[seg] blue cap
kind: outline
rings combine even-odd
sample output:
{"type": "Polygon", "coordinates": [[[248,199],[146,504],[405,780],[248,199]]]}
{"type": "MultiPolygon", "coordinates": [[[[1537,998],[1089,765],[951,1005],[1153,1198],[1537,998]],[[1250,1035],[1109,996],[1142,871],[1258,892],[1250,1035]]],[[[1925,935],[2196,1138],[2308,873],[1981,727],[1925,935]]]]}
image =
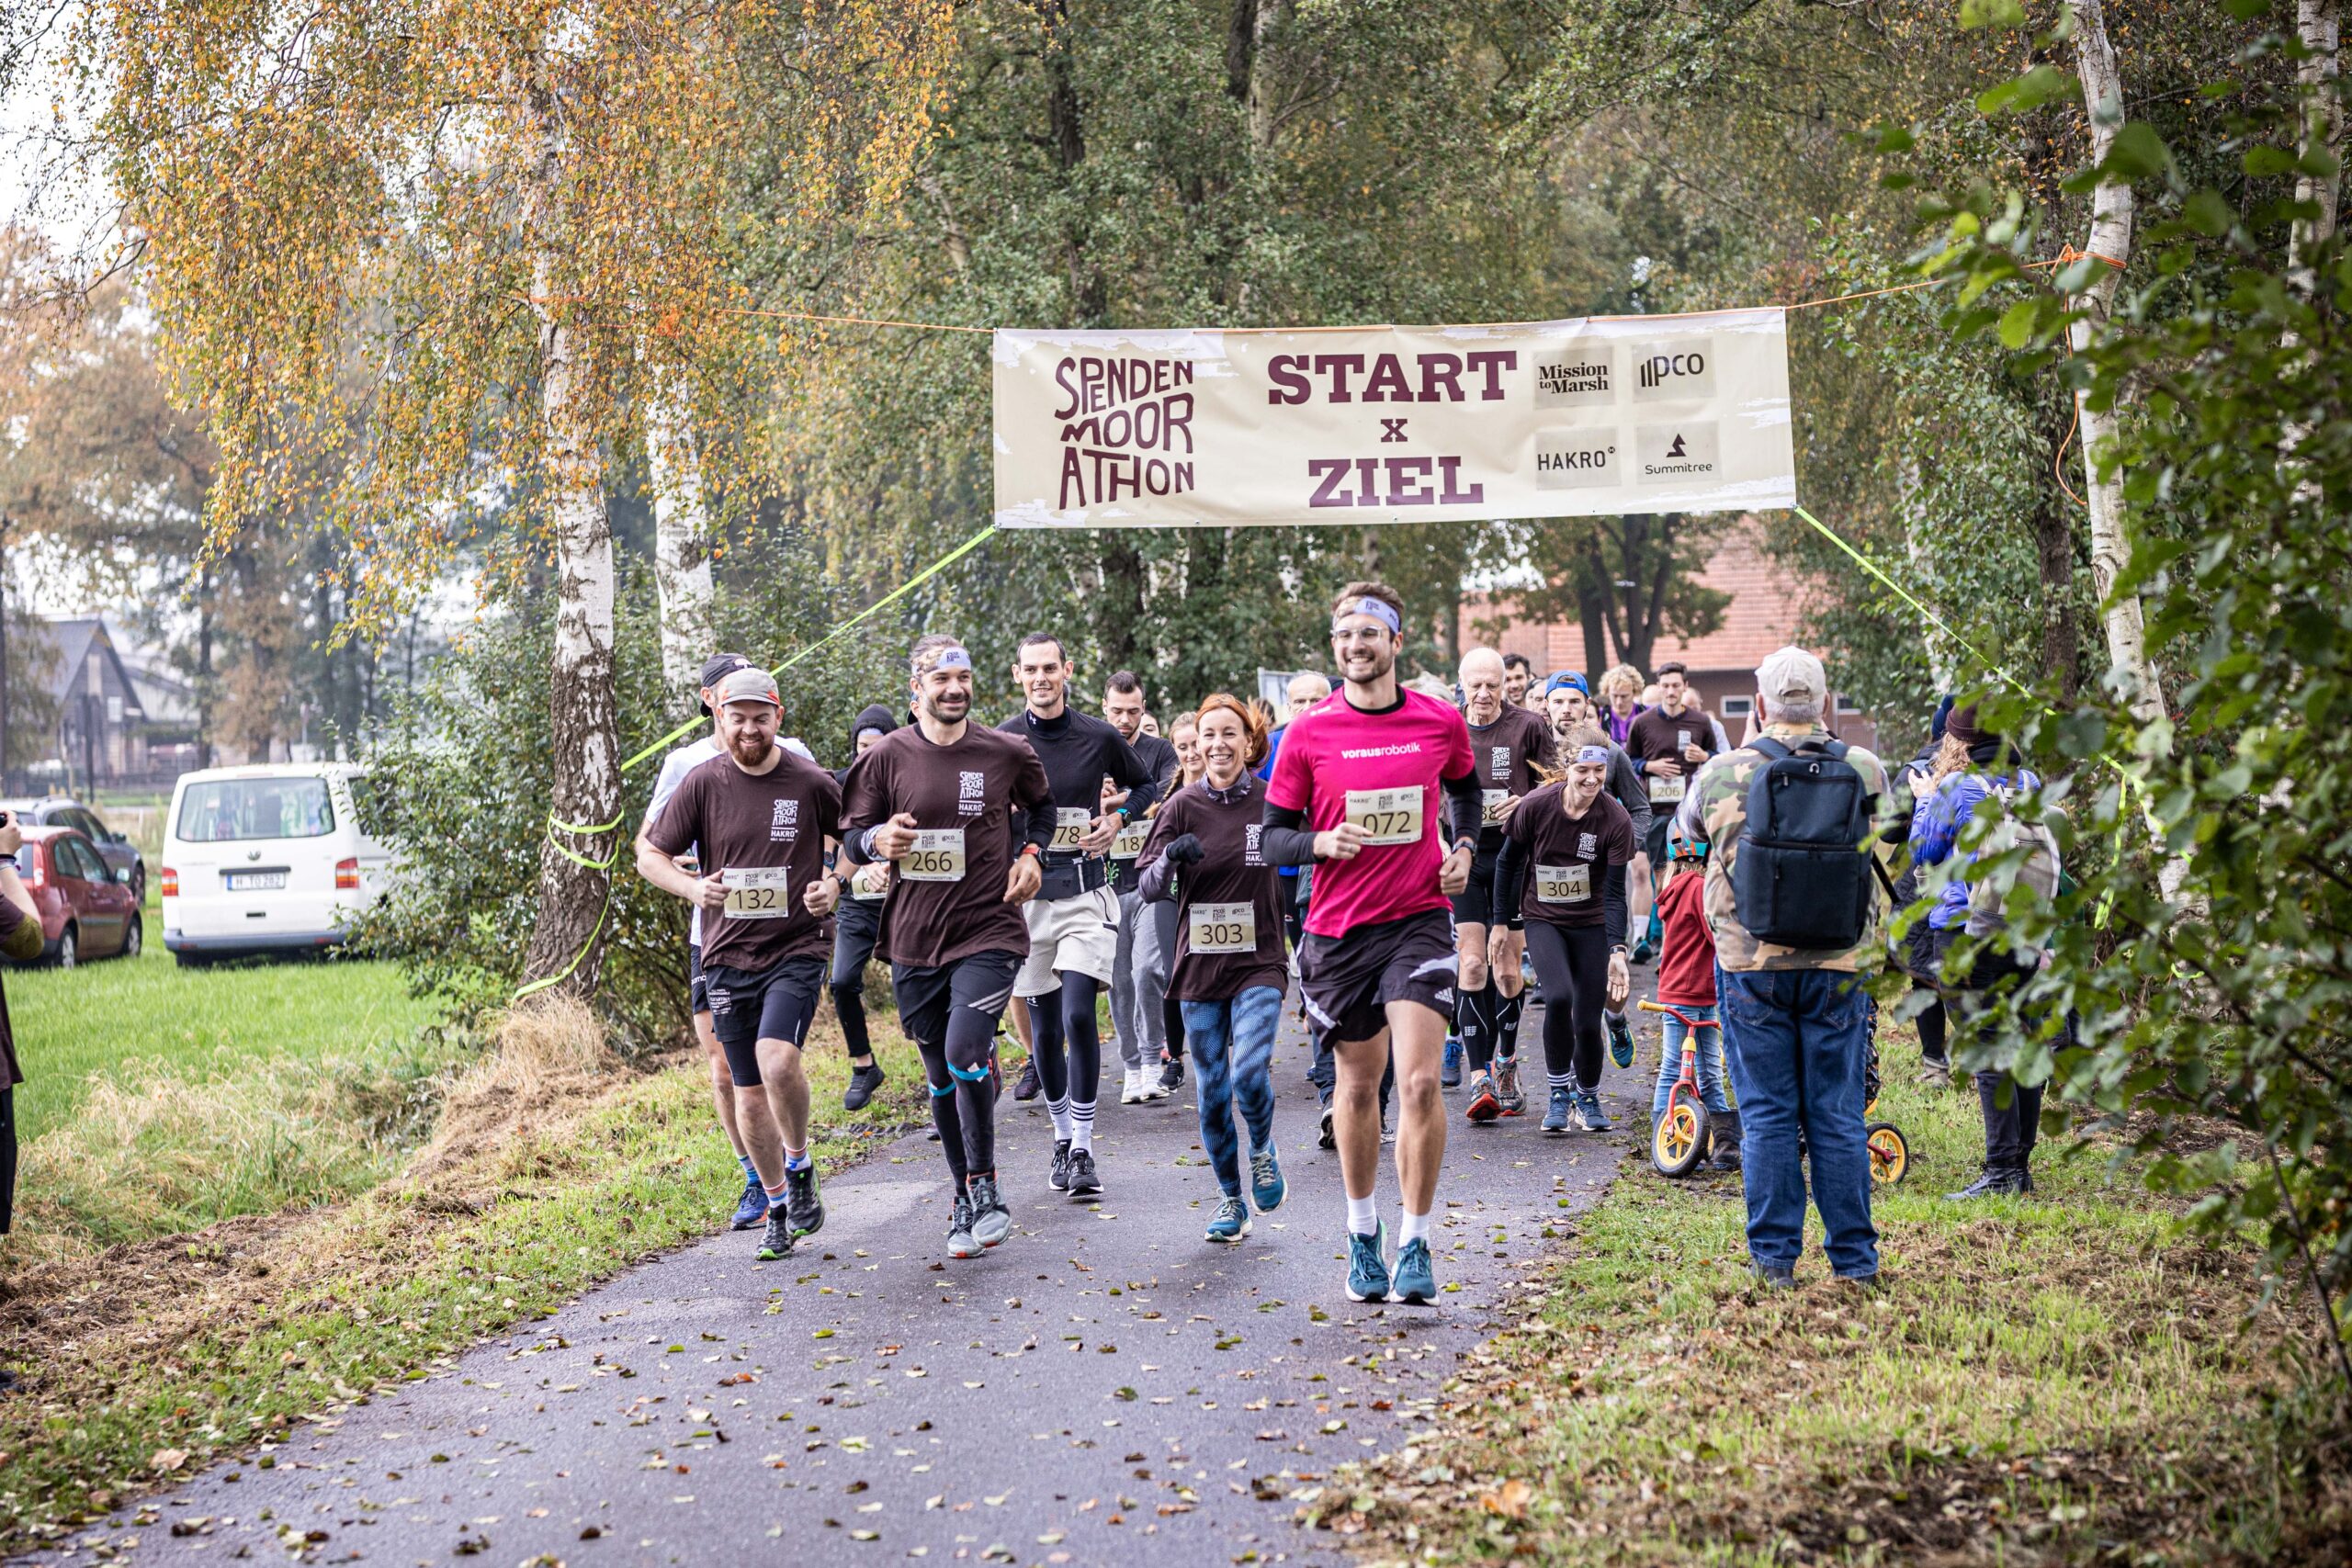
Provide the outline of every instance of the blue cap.
{"type": "Polygon", "coordinates": [[[1545,684],[1544,693],[1547,696],[1555,691],[1572,688],[1589,696],[1589,689],[1583,675],[1577,672],[1563,671],[1551,675],[1545,684]]]}

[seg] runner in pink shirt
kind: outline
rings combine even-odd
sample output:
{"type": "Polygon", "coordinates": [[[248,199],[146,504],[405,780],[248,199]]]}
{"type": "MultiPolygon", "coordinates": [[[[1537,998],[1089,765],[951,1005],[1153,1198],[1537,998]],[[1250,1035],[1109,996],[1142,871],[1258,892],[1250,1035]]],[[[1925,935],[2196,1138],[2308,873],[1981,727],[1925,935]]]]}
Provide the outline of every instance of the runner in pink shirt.
{"type": "Polygon", "coordinates": [[[1349,1209],[1351,1299],[1430,1302],[1436,1293],[1427,1234],[1446,1138],[1438,1076],[1457,981],[1450,900],[1467,885],[1480,817],[1481,790],[1464,716],[1448,704],[1399,687],[1395,664],[1403,646],[1401,600],[1383,583],[1351,582],[1333,606],[1332,649],[1345,683],[1341,692],[1292,720],[1269,784],[1261,843],[1270,863],[1317,866],[1297,964],[1309,1023],[1334,1048],[1336,1134],[1349,1209]],[[1381,1131],[1377,1089],[1393,1050],[1400,1109],[1396,1154],[1404,1221],[1393,1273],[1385,1253],[1374,1193],[1381,1131]],[[1466,829],[1446,843],[1441,788],[1466,829]]]}

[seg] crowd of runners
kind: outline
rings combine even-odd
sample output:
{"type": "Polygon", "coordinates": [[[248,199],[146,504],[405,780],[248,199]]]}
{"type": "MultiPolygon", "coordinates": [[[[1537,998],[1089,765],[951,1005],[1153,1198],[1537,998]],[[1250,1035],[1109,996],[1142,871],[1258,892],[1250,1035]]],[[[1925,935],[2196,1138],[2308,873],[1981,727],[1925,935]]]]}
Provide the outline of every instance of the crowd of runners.
{"type": "MultiPolygon", "coordinates": [[[[1345,1194],[1351,1298],[1429,1303],[1439,1292],[1429,1239],[1447,1147],[1449,1089],[1471,1124],[1524,1115],[1520,1024],[1531,988],[1541,995],[1542,1133],[1610,1133],[1599,1094],[1604,1052],[1630,1066],[1632,968],[1662,954],[1658,994],[1677,1008],[1657,1078],[1661,1107],[1693,1028],[1719,1165],[1802,1149],[1804,1064],[1793,1109],[1770,1103],[1743,1129],[1726,1100],[1715,987],[1847,966],[1878,917],[1834,910],[1818,942],[1771,942],[1705,840],[1742,829],[1748,776],[1794,748],[1867,790],[1866,840],[1892,809],[1877,760],[1825,737],[1819,660],[1788,649],[1758,671],[1758,716],[1737,748],[1697,702],[1681,666],[1537,677],[1524,657],[1470,649],[1448,698],[1400,679],[1404,608],[1385,585],[1356,581],[1331,604],[1329,668],[1291,681],[1282,723],[1257,701],[1218,692],[1159,730],[1134,674],[1109,677],[1097,717],[1073,705],[1070,652],[1051,631],[1023,638],[1012,671],[1023,705],[994,728],[977,719],[974,659],[954,637],[925,635],[910,649],[907,704],[868,706],[853,724],[847,768],[829,773],[779,728],[783,699],[771,677],[737,655],[715,656],[701,682],[713,733],[669,758],[637,845],[642,874],[693,905],[693,1013],[712,1065],[716,1109],[746,1179],[734,1224],[762,1231],[759,1256],[778,1258],[825,1224],[800,1049],[829,991],[852,1059],[844,1106],[862,1109],[881,1085],[863,1002],[868,964],[886,961],[901,1030],[917,1045],[953,1195],[948,1253],[972,1258],[1012,1234],[1007,1191],[1034,1182],[1085,1201],[1106,1188],[1094,1135],[1106,1062],[1098,1000],[1107,996],[1125,1104],[1167,1096],[1193,1071],[1203,1144],[1222,1190],[1204,1239],[1236,1243],[1287,1190],[1273,1133],[1273,1043],[1287,1004],[1297,1007],[1314,1044],[1322,1145],[1336,1152],[1345,1194]],[[1045,1101],[1054,1152],[1043,1171],[999,1169],[996,1108],[1006,1090],[1045,1101]],[[1376,1193],[1384,1144],[1393,1144],[1397,1221],[1392,1246],[1376,1193]],[[1012,1036],[1027,1048],[1017,1083],[1006,1082],[1012,1036]]],[[[1790,1222],[1777,1176],[1750,1196],[1752,1253],[1768,1280],[1793,1261],[1769,1256],[1790,1222]]],[[[1838,1273],[1874,1276],[1876,1242],[1822,1196],[1838,1273]]],[[[1820,1047],[1818,1019],[1788,1033],[1796,1057],[1820,1047]]],[[[1815,1131],[1814,1163],[1846,1153],[1835,1131],[1815,1131]]],[[[1772,1022],[1758,1015],[1758,1075],[1772,1022]]],[[[1852,877],[1870,857],[1847,838],[1852,877]]]]}

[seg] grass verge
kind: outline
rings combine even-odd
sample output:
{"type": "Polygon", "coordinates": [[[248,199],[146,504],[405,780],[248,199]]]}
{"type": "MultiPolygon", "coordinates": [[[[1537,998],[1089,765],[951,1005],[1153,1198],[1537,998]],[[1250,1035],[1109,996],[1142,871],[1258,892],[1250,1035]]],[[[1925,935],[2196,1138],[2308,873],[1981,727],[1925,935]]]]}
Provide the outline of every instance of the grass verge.
{"type": "MultiPolygon", "coordinates": [[[[619,1062],[583,1014],[559,1027],[503,1030],[494,1052],[449,1089],[434,1136],[402,1172],[336,1209],[229,1220],[208,1230],[17,1269],[0,1297],[0,1341],[28,1382],[0,1406],[0,1554],[51,1539],[183,1469],[253,1447],[452,1360],[471,1344],[535,1318],[643,1258],[708,1235],[730,1209],[742,1179],[713,1122],[708,1072],[698,1051],[635,1070],[619,1062]]],[[[875,1021],[875,1043],[889,1081],[863,1113],[839,1110],[847,1065],[830,1021],[815,1032],[809,1055],[819,1158],[830,1169],[853,1161],[923,1112],[916,1052],[885,1020],[875,1021]]]]}
{"type": "Polygon", "coordinates": [[[1502,1331],[1466,1361],[1433,1432],[1303,1498],[1303,1520],[1346,1535],[1374,1560],[1442,1563],[1515,1559],[1566,1563],[1784,1563],[2340,1562],[2352,1559],[2352,1487],[2340,1438],[2311,1413],[2336,1396],[2300,1304],[2266,1300],[2255,1251],[2222,1252],[2183,1238],[2172,1214],[2107,1173],[2098,1156],[2039,1159],[2037,1199],[1960,1205],[1939,1196],[1973,1176],[1980,1133],[1973,1093],[1928,1090],[1892,1086],[1880,1109],[1909,1134],[1917,1164],[1908,1182],[1874,1204],[1890,1288],[1874,1297],[1827,1281],[1814,1231],[1799,1292],[1759,1295],[1747,1280],[1741,1195],[1736,1176],[1668,1183],[1635,1156],[1600,1206],[1569,1227],[1574,1246],[1535,1274],[1502,1331]]]}

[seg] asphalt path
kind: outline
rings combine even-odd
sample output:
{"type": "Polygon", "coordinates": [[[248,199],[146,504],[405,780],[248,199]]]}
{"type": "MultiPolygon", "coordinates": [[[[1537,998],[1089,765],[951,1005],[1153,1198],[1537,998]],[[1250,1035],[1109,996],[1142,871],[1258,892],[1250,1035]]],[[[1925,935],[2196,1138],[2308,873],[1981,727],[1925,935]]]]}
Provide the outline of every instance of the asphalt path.
{"type": "MultiPolygon", "coordinates": [[[[826,1563],[894,1560],[1139,1564],[1341,1561],[1333,1539],[1297,1529],[1294,1496],[1345,1461],[1404,1443],[1434,1415],[1442,1385],[1567,1218],[1597,1200],[1624,1150],[1640,1143],[1656,1048],[1603,1083],[1614,1134],[1541,1134],[1542,1073],[1530,1073],[1531,1114],[1474,1129],[1455,1090],[1434,1248],[1442,1294],[1433,1307],[1350,1303],[1344,1293],[1343,1204],[1335,1155],[1316,1147],[1317,1101],[1294,1013],[1276,1055],[1277,1138],[1290,1194],[1238,1247],[1203,1240],[1218,1190],[1200,1149],[1193,1089],[1144,1107],[1102,1106],[1096,1141],[1106,1192],[1080,1203],[1046,1188],[1051,1127],[1039,1103],[1001,1102],[1000,1160],[1016,1225],[1006,1244],[972,1261],[946,1258],[947,1189],[936,1145],[916,1134],[824,1185],[829,1222],[789,1259],[758,1264],[752,1234],[724,1234],[639,1266],[524,1331],[475,1348],[446,1371],[296,1432],[269,1457],[220,1464],[27,1561],[205,1562],[238,1558],[314,1562],[700,1563],[786,1551],[826,1563]]],[[[1541,1011],[1529,1010],[1521,1060],[1540,1063],[1541,1011]]],[[[1379,1190],[1392,1235],[1397,1209],[1392,1166],[1379,1190]]]]}

